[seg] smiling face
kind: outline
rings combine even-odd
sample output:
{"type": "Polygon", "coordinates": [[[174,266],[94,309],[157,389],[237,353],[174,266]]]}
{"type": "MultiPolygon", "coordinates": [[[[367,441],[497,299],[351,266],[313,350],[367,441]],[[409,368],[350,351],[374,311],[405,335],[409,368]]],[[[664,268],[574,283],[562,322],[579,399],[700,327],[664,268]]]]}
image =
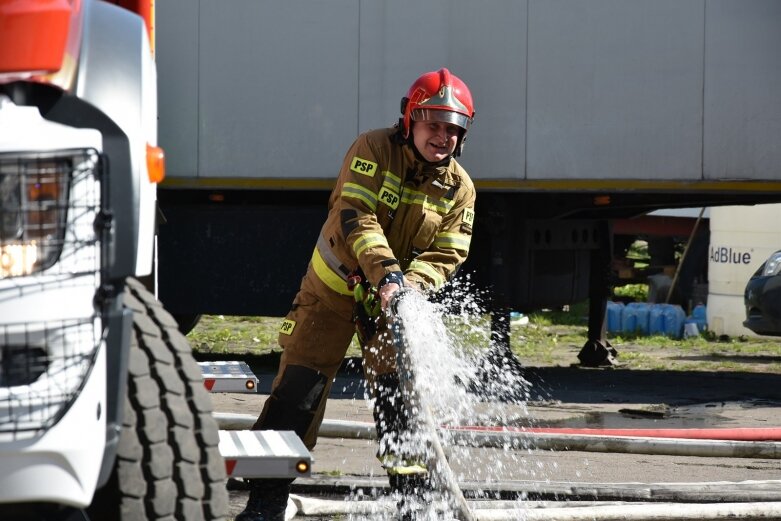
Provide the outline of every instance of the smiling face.
{"type": "Polygon", "coordinates": [[[459,133],[461,128],[454,124],[431,120],[426,120],[422,121],[414,121],[412,127],[413,141],[416,148],[422,157],[427,161],[433,163],[437,163],[446,159],[453,154],[458,142],[459,133]]]}

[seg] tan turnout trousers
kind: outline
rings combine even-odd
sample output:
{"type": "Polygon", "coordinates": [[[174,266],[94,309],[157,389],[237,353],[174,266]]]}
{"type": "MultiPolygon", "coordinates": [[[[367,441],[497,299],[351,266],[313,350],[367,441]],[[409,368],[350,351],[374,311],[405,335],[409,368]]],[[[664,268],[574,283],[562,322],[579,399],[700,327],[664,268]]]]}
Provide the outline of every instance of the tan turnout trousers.
{"type": "MultiPolygon", "coordinates": [[[[314,273],[310,264],[284,323],[294,322],[295,326],[290,334],[279,332],[279,343],[283,349],[278,372],[271,389],[277,388],[288,366],[302,366],[321,373],[325,378],[325,386],[318,403],[313,405],[313,420],[302,439],[310,450],[315,446],[319,427],[322,422],[330,387],[343,361],[355,332],[355,324],[352,317],[354,300],[335,293],[325,286],[314,273]]],[[[367,346],[362,346],[364,375],[371,390],[377,375],[396,372],[395,349],[390,341],[388,328],[381,328],[367,346]]],[[[264,418],[268,411],[268,401],[255,428],[264,428],[264,418]]]]}

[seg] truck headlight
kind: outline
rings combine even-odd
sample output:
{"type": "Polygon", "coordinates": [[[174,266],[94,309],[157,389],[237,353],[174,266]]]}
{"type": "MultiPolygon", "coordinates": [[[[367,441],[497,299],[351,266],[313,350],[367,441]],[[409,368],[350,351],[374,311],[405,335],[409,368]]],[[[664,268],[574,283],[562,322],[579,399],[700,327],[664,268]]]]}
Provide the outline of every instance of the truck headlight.
{"type": "Polygon", "coordinates": [[[62,247],[67,210],[68,190],[71,167],[70,161],[63,159],[29,158],[4,158],[0,157],[0,278],[27,275],[48,268],[56,262],[62,247]]]}

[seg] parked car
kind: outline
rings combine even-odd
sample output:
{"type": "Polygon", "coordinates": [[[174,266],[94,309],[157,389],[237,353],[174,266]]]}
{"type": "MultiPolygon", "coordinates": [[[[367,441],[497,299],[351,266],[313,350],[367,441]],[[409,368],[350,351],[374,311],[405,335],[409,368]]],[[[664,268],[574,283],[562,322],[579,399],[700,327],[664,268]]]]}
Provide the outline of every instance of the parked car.
{"type": "Polygon", "coordinates": [[[749,280],[745,289],[744,298],[746,309],[746,318],[743,325],[755,333],[765,335],[781,336],[781,251],[775,251],[749,280]]]}

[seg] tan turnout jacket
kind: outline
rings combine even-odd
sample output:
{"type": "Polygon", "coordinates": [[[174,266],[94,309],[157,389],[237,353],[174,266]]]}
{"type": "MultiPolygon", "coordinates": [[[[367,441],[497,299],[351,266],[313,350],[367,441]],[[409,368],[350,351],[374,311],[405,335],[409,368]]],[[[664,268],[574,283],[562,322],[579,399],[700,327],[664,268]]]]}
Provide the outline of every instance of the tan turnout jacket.
{"type": "Polygon", "coordinates": [[[343,295],[353,295],[347,286],[347,275],[360,267],[372,285],[376,286],[387,273],[402,271],[408,280],[424,288],[438,289],[451,277],[468,256],[474,218],[475,189],[466,171],[453,159],[445,166],[434,167],[418,159],[410,146],[397,142],[396,128],[369,131],[359,136],[347,153],[329,202],[329,213],[318,240],[312,261],[315,274],[332,290],[343,295]]]}

